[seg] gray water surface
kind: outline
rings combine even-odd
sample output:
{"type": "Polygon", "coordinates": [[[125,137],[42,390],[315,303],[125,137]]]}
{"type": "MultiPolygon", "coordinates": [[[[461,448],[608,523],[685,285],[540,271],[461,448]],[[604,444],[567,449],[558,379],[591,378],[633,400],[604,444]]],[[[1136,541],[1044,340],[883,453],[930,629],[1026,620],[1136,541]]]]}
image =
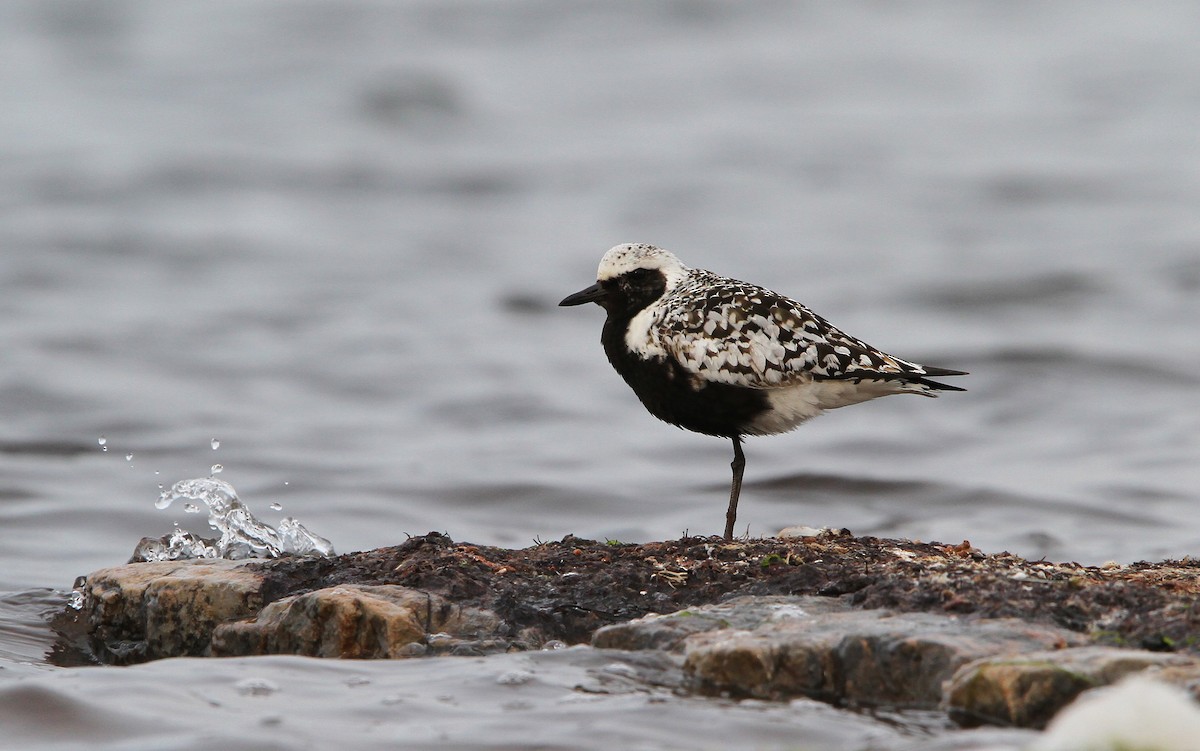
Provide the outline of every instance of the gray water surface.
{"type": "MultiPolygon", "coordinates": [[[[157,512],[158,484],[207,475],[213,463],[267,522],[292,514],[345,551],[388,545],[434,529],[471,542],[518,546],[565,535],[638,541],[720,531],[731,455],[727,442],[683,432],[650,419],[602,356],[599,308],[558,309],[555,302],[592,281],[600,254],[620,241],[656,242],[693,265],[759,283],[799,299],[847,331],[905,359],[970,371],[965,392],[936,400],[893,398],[836,411],[789,435],[751,440],[738,530],[761,536],[798,523],[1093,563],[1194,554],[1200,547],[1200,139],[1199,13],[1187,3],[915,4],[436,2],[14,2],[0,5],[0,590],[28,598],[126,558],[139,538],[203,522],[178,510],[157,512]]],[[[24,670],[28,608],[0,622],[0,682],[24,670]]]]}

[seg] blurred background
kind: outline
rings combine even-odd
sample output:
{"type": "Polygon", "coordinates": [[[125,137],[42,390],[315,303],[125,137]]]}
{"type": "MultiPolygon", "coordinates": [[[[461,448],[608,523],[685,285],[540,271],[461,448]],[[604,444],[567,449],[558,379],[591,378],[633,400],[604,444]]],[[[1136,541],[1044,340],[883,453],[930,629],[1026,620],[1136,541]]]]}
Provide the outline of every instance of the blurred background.
{"type": "Polygon", "coordinates": [[[69,585],[75,575],[125,560],[140,536],[166,534],[174,522],[207,533],[202,517],[153,508],[161,484],[207,475],[215,462],[253,510],[269,522],[293,514],[344,552],[386,545],[435,529],[472,542],[520,546],[569,534],[634,541],[720,532],[728,484],[729,442],[683,432],[651,419],[603,358],[600,308],[557,309],[557,300],[593,282],[600,255],[618,242],[656,242],[692,265],[762,284],[802,301],[848,332],[903,358],[970,371],[965,392],[935,400],[894,398],[834,412],[786,436],[751,440],[738,531],[760,536],[799,523],[1091,562],[1193,554],[1200,550],[1200,211],[1200,45],[1200,9],[1187,3],[572,2],[267,2],[9,0],[0,14],[0,589],[69,585]]]}

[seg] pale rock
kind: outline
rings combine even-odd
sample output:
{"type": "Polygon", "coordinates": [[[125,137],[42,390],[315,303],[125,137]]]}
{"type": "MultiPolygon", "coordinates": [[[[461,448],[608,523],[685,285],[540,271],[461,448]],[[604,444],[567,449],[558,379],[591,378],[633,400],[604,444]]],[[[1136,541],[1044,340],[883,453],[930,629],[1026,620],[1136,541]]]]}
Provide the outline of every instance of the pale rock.
{"type": "Polygon", "coordinates": [[[216,624],[251,616],[262,607],[264,578],[246,567],[246,563],[217,559],[136,563],[98,570],[85,578],[82,617],[87,620],[92,648],[109,662],[118,663],[180,655],[207,656],[210,636],[216,624]]]}
{"type": "Polygon", "coordinates": [[[396,658],[414,656],[410,645],[421,644],[436,637],[444,639],[477,638],[494,634],[500,622],[491,612],[454,605],[438,595],[395,585],[340,585],[282,599],[265,606],[255,620],[222,624],[212,634],[212,653],[221,656],[268,654],[296,654],[321,657],[356,658],[396,658]]]}

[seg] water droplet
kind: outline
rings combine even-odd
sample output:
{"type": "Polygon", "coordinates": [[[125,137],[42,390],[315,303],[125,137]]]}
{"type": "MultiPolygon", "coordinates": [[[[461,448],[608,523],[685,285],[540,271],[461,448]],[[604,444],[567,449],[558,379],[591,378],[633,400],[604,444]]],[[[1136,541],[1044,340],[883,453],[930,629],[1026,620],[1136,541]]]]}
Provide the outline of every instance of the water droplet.
{"type": "Polygon", "coordinates": [[[186,513],[198,513],[200,510],[199,506],[193,503],[186,503],[183,508],[186,513]]]}
{"type": "Polygon", "coordinates": [[[276,502],[270,504],[269,509],[276,511],[281,511],[283,508],[283,504],[276,502]]]}
{"type": "Polygon", "coordinates": [[[106,436],[102,434],[102,435],[99,436],[98,441],[99,445],[103,446],[107,444],[107,440],[106,436]]]}
{"type": "Polygon", "coordinates": [[[221,473],[223,471],[223,467],[220,463],[212,465],[211,470],[211,474],[214,475],[221,473]]]}
{"type": "Polygon", "coordinates": [[[286,486],[289,486],[290,484],[290,482],[285,480],[283,484],[286,486]]]}
{"type": "Polygon", "coordinates": [[[220,447],[220,442],[217,438],[213,438],[210,443],[212,449],[216,450],[220,447]]]}
{"type": "Polygon", "coordinates": [[[126,454],[125,458],[127,462],[131,462],[133,459],[133,453],[129,453],[127,454],[126,454]]]}
{"type": "Polygon", "coordinates": [[[165,490],[165,486],[163,483],[159,483],[158,486],[158,490],[159,488],[160,492],[165,490]]]}

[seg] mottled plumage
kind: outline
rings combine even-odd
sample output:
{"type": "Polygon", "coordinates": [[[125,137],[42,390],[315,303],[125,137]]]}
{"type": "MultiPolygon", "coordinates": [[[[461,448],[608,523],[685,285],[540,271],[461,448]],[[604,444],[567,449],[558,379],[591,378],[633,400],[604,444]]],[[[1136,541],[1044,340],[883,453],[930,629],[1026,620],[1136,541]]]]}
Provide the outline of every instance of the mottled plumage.
{"type": "Polygon", "coordinates": [[[601,259],[596,284],[561,301],[561,306],[597,302],[609,312],[601,339],[609,360],[655,417],[687,429],[734,439],[733,484],[725,534],[731,537],[744,462],[740,436],[786,432],[824,411],[890,394],[913,393],[931,397],[943,390],[964,390],[929,378],[965,374],[961,371],[926,367],[891,356],[841,331],[801,304],[765,288],[684,266],[672,253],[648,244],[627,244],[614,247],[601,259]]]}

